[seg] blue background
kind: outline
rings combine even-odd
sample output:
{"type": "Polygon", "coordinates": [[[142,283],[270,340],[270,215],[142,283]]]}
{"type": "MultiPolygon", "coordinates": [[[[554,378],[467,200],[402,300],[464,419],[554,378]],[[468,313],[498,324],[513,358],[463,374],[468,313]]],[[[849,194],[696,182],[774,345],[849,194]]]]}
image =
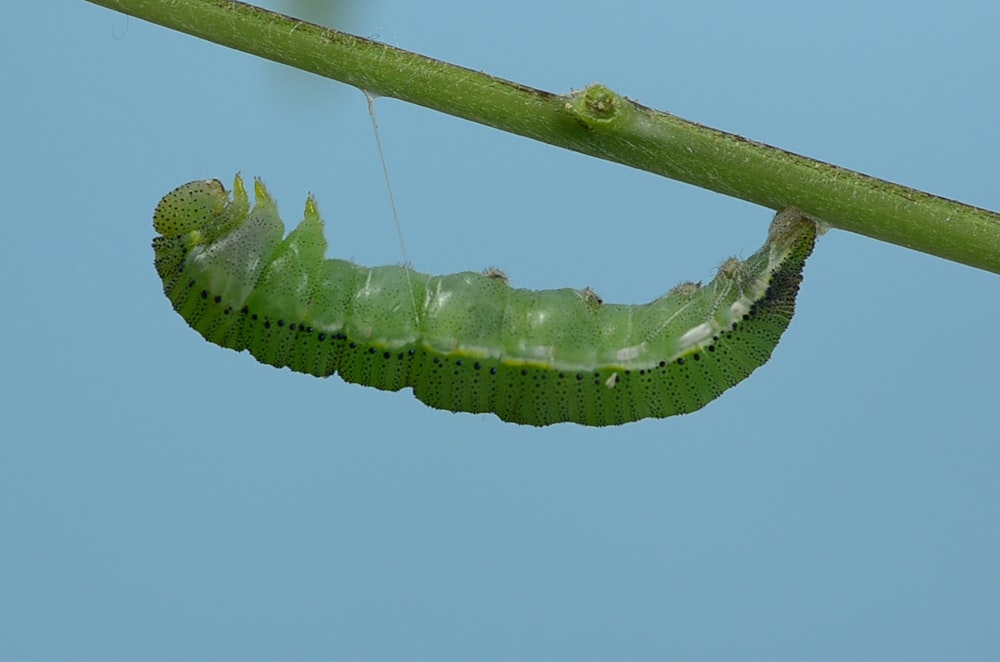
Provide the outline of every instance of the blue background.
{"type": "MultiPolygon", "coordinates": [[[[356,90],[79,2],[6,2],[0,32],[4,99],[0,135],[4,209],[0,496],[0,658],[997,658],[1000,654],[1000,435],[997,430],[998,276],[837,230],[823,237],[806,270],[798,314],[769,364],[698,414],[604,429],[566,425],[537,429],[429,409],[412,397],[276,370],[206,343],[171,310],[152,267],[151,210],[166,191],[192,179],[262,175],[291,224],[310,190],[319,198],[333,254],[369,265],[402,261],[364,99],[356,90]]],[[[333,19],[343,29],[558,93],[599,81],[644,104],[820,159],[987,208],[1000,209],[998,87],[1000,3],[807,3],[359,2],[333,19]]],[[[608,302],[646,302],[682,280],[708,280],[725,256],[753,253],[765,236],[770,210],[383,98],[376,108],[409,256],[417,269],[436,274],[498,265],[521,287],[593,286],[608,302]]]]}

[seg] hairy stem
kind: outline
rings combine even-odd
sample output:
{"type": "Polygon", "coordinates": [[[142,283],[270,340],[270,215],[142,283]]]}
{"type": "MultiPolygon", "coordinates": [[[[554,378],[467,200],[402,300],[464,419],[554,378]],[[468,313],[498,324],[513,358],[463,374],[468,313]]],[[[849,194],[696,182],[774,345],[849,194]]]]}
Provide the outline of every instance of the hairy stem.
{"type": "Polygon", "coordinates": [[[371,94],[396,98],[571,150],[638,168],[778,210],[792,205],[834,226],[1000,274],[1000,215],[772,147],[641,106],[599,85],[566,95],[557,95],[230,0],[89,0],[97,4],[195,36],[358,87],[371,94]]]}

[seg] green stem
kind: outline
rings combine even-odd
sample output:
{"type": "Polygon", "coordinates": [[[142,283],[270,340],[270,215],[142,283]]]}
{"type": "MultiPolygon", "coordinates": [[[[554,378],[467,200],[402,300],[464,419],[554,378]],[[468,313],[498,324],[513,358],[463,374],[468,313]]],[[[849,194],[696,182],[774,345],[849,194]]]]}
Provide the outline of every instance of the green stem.
{"type": "Polygon", "coordinates": [[[189,34],[358,87],[371,94],[396,98],[568,149],[642,169],[774,209],[794,206],[836,228],[851,231],[1000,274],[1000,215],[778,149],[641,106],[597,85],[569,95],[556,95],[230,0],[89,0],[97,4],[189,34]]]}

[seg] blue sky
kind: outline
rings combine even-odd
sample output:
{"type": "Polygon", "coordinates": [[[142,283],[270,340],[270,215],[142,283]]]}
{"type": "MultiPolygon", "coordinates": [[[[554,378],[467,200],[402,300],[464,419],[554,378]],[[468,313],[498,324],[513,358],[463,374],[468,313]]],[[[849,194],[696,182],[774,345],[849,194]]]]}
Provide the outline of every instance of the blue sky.
{"type": "MultiPolygon", "coordinates": [[[[4,433],[0,448],[0,658],[708,659],[731,658],[995,658],[1000,656],[1000,436],[996,420],[998,276],[844,232],[824,235],[807,267],[797,315],[770,362],[743,384],[693,415],[601,430],[565,425],[537,429],[427,408],[412,397],[279,371],[205,342],[171,310],[152,267],[151,212],[162,194],[201,177],[262,176],[291,224],[312,191],[326,220],[331,255],[370,265],[402,261],[363,95],[355,90],[79,2],[8,2],[0,29],[6,101],[0,126],[7,232],[0,269],[7,290],[2,339],[4,433]]],[[[598,81],[648,106],[826,161],[994,210],[1000,209],[996,72],[1000,3],[865,3],[360,2],[334,21],[342,29],[558,93],[598,81]]],[[[499,266],[519,288],[592,287],[608,302],[645,302],[684,280],[708,280],[727,255],[748,256],[763,242],[770,210],[384,98],[376,106],[408,254],[416,269],[434,274],[499,266]]]]}

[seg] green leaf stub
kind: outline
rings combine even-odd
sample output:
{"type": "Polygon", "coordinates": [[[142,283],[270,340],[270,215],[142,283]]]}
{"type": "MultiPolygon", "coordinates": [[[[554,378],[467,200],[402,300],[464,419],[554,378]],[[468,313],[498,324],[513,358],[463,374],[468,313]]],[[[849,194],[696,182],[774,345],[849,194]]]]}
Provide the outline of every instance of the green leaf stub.
{"type": "Polygon", "coordinates": [[[579,121],[590,129],[603,129],[612,128],[621,113],[625,111],[627,100],[605,86],[598,84],[593,84],[583,90],[572,95],[566,105],[568,110],[571,110],[579,121]]]}

